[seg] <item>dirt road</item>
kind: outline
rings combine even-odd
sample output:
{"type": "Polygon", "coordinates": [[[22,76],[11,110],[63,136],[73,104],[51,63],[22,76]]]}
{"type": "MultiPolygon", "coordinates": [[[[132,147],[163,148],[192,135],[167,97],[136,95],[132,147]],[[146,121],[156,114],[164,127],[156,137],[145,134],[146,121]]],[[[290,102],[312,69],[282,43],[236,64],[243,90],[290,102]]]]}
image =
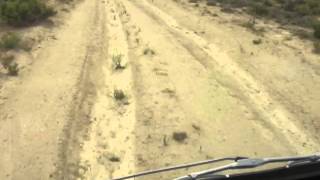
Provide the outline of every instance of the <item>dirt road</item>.
{"type": "MultiPolygon", "coordinates": [[[[289,41],[285,41],[288,32],[274,32],[274,28],[270,24],[270,30],[265,36],[261,37],[235,23],[236,15],[220,13],[218,9],[201,5],[196,7],[187,3],[157,0],[85,0],[76,7],[63,25],[55,30],[55,40],[42,42],[40,49],[32,52],[34,62],[30,71],[23,73],[12,87],[3,85],[0,109],[0,179],[18,180],[23,179],[41,180],[48,179],[83,179],[88,180],[109,179],[143,170],[218,157],[239,155],[256,157],[304,154],[317,152],[319,145],[317,130],[320,126],[318,121],[320,102],[320,74],[318,56],[311,53],[310,45],[294,37],[289,41]],[[263,38],[263,45],[254,45],[251,40],[263,38]],[[117,58],[121,62],[115,67],[117,58]],[[218,16],[212,15],[219,12],[218,16]]],[[[185,174],[186,170],[174,173],[152,176],[145,179],[168,179],[185,174]]]]}

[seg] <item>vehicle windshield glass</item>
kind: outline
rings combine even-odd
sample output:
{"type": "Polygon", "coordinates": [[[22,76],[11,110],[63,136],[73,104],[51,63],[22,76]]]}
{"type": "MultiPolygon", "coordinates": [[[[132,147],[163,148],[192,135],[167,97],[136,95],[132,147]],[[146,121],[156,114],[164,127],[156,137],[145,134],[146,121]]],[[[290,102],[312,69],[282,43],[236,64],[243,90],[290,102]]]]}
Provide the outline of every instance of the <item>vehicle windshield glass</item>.
{"type": "MultiPolygon", "coordinates": [[[[320,152],[320,1],[316,0],[0,0],[0,180],[109,180],[147,171],[222,158],[256,159],[310,156],[320,152]]],[[[172,171],[152,174],[138,179],[169,180],[238,162],[233,160],[176,169],[172,171]]],[[[273,163],[253,169],[220,171],[216,174],[226,174],[261,170],[287,165],[289,161],[273,163]]],[[[257,161],[243,161],[255,164],[257,161]]]]}

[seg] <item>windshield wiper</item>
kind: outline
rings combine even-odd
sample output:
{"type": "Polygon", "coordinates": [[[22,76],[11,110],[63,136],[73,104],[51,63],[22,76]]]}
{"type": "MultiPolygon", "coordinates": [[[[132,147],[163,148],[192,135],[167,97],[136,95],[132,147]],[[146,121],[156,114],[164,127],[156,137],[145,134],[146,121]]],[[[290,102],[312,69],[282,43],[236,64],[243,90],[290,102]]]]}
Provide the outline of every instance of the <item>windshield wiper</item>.
{"type": "Polygon", "coordinates": [[[139,177],[154,174],[188,168],[198,166],[209,164],[213,164],[218,162],[227,161],[234,161],[231,163],[226,165],[211,169],[203,171],[192,173],[186,176],[181,177],[174,180],[192,180],[205,179],[209,177],[211,178],[218,175],[216,173],[222,172],[228,170],[243,169],[247,169],[259,167],[267,164],[280,163],[287,163],[285,167],[288,168],[301,164],[316,162],[320,162],[320,153],[308,156],[286,157],[264,158],[258,159],[254,159],[243,157],[232,157],[216,159],[187,164],[158,169],[156,170],[147,171],[139,173],[124,177],[112,179],[115,180],[122,180],[139,177]]]}
{"type": "Polygon", "coordinates": [[[155,170],[146,171],[139,173],[123,177],[112,179],[115,180],[122,180],[139,177],[153,174],[157,174],[159,173],[173,171],[186,168],[199,166],[209,164],[211,164],[224,161],[237,161],[241,159],[247,159],[247,157],[227,157],[225,158],[215,159],[203,161],[192,163],[179,165],[177,166],[172,166],[155,170]]]}
{"type": "Polygon", "coordinates": [[[259,167],[267,164],[280,163],[287,163],[285,167],[288,168],[292,167],[296,165],[315,162],[320,161],[320,153],[318,154],[307,156],[288,157],[272,158],[252,159],[242,159],[230,164],[207,170],[193,173],[189,174],[189,175],[178,178],[175,180],[194,180],[205,177],[208,177],[208,175],[213,175],[219,172],[222,172],[228,170],[243,169],[247,169],[259,167]]]}

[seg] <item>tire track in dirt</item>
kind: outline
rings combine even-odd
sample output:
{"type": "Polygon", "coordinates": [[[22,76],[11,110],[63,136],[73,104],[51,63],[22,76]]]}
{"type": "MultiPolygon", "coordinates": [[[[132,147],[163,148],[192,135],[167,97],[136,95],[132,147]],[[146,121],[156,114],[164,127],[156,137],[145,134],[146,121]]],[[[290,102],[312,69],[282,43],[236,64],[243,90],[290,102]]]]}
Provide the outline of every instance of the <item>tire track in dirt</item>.
{"type": "Polygon", "coordinates": [[[222,13],[218,7],[202,5],[194,8],[193,3],[186,3],[186,1],[167,1],[149,0],[149,2],[155,5],[173,17],[183,26],[193,31],[208,41],[218,45],[220,49],[222,49],[240,66],[249,73],[267,89],[272,98],[281,103],[290,113],[294,114],[297,126],[302,127],[319,145],[319,135],[318,131],[319,127],[318,120],[320,115],[318,110],[320,106],[320,78],[317,69],[319,56],[311,52],[313,48],[309,41],[304,40],[292,35],[289,31],[278,28],[279,24],[268,23],[257,20],[257,24],[266,30],[263,35],[254,33],[245,27],[241,26],[250,18],[246,14],[222,13]],[[252,43],[252,39],[258,39],[261,38],[264,43],[258,46],[252,43]],[[294,39],[287,40],[289,37],[294,39]]]}
{"type": "MultiPolygon", "coordinates": [[[[246,107],[244,103],[235,98],[231,91],[215,80],[211,72],[195,59],[195,54],[189,52],[173,34],[163,25],[129,1],[121,0],[118,5],[122,20],[129,44],[129,55],[132,60],[137,105],[136,109],[136,120],[135,163],[137,171],[156,168],[164,166],[206,159],[212,157],[235,155],[258,155],[263,156],[293,154],[283,137],[255,122],[249,120],[257,118],[250,108],[246,107]],[[177,132],[186,133],[188,137],[180,142],[175,140],[172,135],[177,132]]],[[[170,173],[165,176],[158,175],[148,177],[144,179],[168,179],[187,173],[183,170],[174,173],[170,173]]]]}
{"type": "Polygon", "coordinates": [[[176,20],[156,7],[144,0],[138,2],[134,0],[135,5],[159,22],[165,25],[169,31],[176,35],[178,40],[183,44],[191,49],[195,46],[208,55],[214,62],[205,62],[205,65],[217,66],[216,69],[233,80],[237,84],[232,86],[240,89],[244,97],[248,100],[248,104],[252,105],[263,119],[274,128],[281,132],[295,149],[297,153],[302,154],[312,153],[316,152],[318,147],[317,143],[297,126],[294,122],[295,117],[278,102],[273,99],[267,91],[265,87],[254,79],[250,74],[246,72],[237,64],[230,59],[226,53],[215,45],[209,43],[204,39],[193,32],[179,25],[176,20]]]}
{"type": "Polygon", "coordinates": [[[104,77],[101,66],[103,64],[103,60],[105,56],[104,47],[106,46],[106,42],[104,41],[106,33],[106,15],[103,7],[104,3],[97,0],[95,0],[94,15],[91,23],[90,30],[89,42],[86,48],[86,53],[84,62],[82,67],[82,71],[79,79],[77,92],[74,96],[74,103],[70,109],[70,115],[68,123],[64,129],[64,133],[60,147],[59,154],[59,160],[57,164],[57,170],[52,176],[57,179],[77,179],[84,176],[83,174],[87,169],[87,167],[83,166],[79,160],[83,146],[83,142],[88,139],[89,128],[92,124],[90,117],[93,105],[96,100],[97,90],[103,83],[103,77],[104,77]]]}
{"type": "MultiPolygon", "coordinates": [[[[148,42],[148,38],[144,37],[146,35],[138,25],[130,18],[138,18],[142,17],[134,12],[128,13],[126,7],[128,4],[119,0],[118,6],[121,16],[122,22],[126,31],[127,37],[130,47],[129,58],[136,60],[132,63],[134,71],[135,92],[137,99],[137,105],[136,116],[137,122],[135,126],[136,134],[136,138],[134,150],[135,164],[137,171],[141,171],[151,168],[155,168],[167,165],[174,159],[179,160],[177,153],[172,153],[172,150],[179,151],[183,146],[179,145],[175,145],[171,138],[172,133],[182,129],[184,130],[188,129],[188,124],[182,122],[187,118],[180,105],[179,98],[176,93],[175,85],[169,77],[168,62],[157,56],[158,50],[154,45],[154,42],[148,42]]],[[[157,175],[152,177],[147,177],[147,179],[165,179],[157,175]]],[[[160,36],[159,43],[167,40],[160,36]]],[[[153,24],[150,24],[151,29],[154,29],[153,24]]]]}
{"type": "Polygon", "coordinates": [[[109,47],[105,46],[105,53],[102,67],[104,75],[103,79],[103,83],[97,90],[97,96],[91,112],[91,127],[88,140],[84,141],[83,150],[80,157],[81,166],[85,167],[82,179],[110,179],[124,173],[128,174],[134,171],[133,147],[134,139],[135,111],[135,98],[132,89],[133,84],[132,77],[131,66],[128,55],[128,47],[126,37],[124,33],[115,2],[114,0],[107,0],[103,8],[107,16],[107,22],[105,22],[108,29],[107,36],[102,40],[108,42],[109,47]],[[114,97],[121,94],[115,94],[117,90],[123,91],[125,96],[122,100],[118,100],[114,97]],[[119,57],[121,69],[115,69],[115,62],[119,57]]]}
{"type": "Polygon", "coordinates": [[[78,127],[72,126],[72,128],[82,128],[81,124],[85,122],[73,118],[73,108],[78,106],[77,102],[81,101],[83,95],[79,95],[79,86],[82,86],[87,73],[85,68],[89,67],[91,54],[94,54],[89,47],[93,44],[91,33],[95,33],[95,20],[96,4],[97,0],[93,1],[84,1],[76,7],[64,25],[55,32],[55,40],[49,41],[44,41],[42,44],[43,48],[39,49],[35,52],[31,52],[34,57],[35,62],[29,72],[22,78],[21,82],[11,94],[6,102],[1,108],[0,119],[0,135],[1,139],[0,154],[0,179],[7,179],[14,180],[25,179],[42,180],[55,178],[60,179],[72,179],[67,177],[57,177],[65,170],[59,169],[61,164],[67,161],[62,159],[66,152],[58,152],[70,149],[64,145],[70,145],[71,141],[67,127],[74,122],[76,123],[81,122],[78,127]],[[90,12],[85,10],[90,8],[90,12]]]}

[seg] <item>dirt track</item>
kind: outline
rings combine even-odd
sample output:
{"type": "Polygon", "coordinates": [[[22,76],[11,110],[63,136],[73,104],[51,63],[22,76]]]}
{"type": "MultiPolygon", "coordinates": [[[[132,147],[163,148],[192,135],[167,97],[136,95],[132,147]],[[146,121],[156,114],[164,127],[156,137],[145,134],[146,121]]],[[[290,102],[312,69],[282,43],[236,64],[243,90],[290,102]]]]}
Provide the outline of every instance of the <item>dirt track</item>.
{"type": "MultiPolygon", "coordinates": [[[[308,44],[294,37],[290,42],[285,41],[287,32],[275,32],[270,24],[270,30],[264,37],[260,37],[233,22],[236,15],[222,13],[218,16],[210,16],[218,9],[202,6],[195,8],[189,4],[158,0],[85,0],[76,7],[61,28],[56,29],[55,36],[56,40],[46,41],[41,44],[42,48],[31,53],[35,61],[30,72],[26,72],[15,82],[16,86],[2,86],[0,112],[0,179],[18,180],[23,179],[41,180],[48,179],[108,179],[148,169],[224,156],[250,156],[255,157],[305,154],[317,152],[319,144],[317,129],[320,127],[318,110],[320,106],[320,63],[317,56],[312,54],[308,44]],[[122,54],[122,63],[126,69],[116,71],[112,69],[113,56],[122,54]],[[122,89],[128,98],[124,102],[118,102],[113,98],[115,89],[122,89]],[[179,141],[174,140],[173,133],[187,134],[186,138],[179,141]],[[254,46],[252,39],[263,38],[263,44],[254,46]]],[[[168,179],[184,174],[185,170],[165,176],[157,175],[145,179],[168,179]]]]}

